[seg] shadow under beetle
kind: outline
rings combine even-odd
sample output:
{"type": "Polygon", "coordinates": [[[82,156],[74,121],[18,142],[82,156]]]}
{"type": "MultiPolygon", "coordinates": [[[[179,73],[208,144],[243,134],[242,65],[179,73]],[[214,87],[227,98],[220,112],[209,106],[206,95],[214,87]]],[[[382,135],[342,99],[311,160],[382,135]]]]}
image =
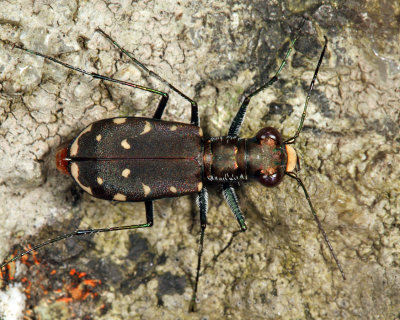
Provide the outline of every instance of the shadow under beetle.
{"type": "Polygon", "coordinates": [[[201,228],[197,266],[192,298],[189,309],[194,312],[199,279],[205,230],[207,223],[208,194],[204,182],[216,182],[222,184],[223,194],[240,227],[240,231],[245,231],[247,227],[240,209],[234,187],[237,182],[253,179],[257,180],[266,187],[273,187],[279,184],[285,174],[296,180],[303,190],[315,220],[344,279],[345,275],[313,207],[306,188],[295,172],[299,162],[296,152],[292,146],[302,129],[310,96],[327,46],[327,37],[309,88],[299,126],[294,136],[284,141],[276,129],[269,127],[261,129],[254,138],[244,139],[238,136],[250,99],[264,89],[276,82],[294,46],[296,39],[292,40],[289,48],[278,70],[271,79],[249,95],[245,96],[226,136],[203,139],[202,129],[199,127],[198,104],[137,60],[101,29],[97,29],[136,65],[180,95],[191,103],[191,123],[188,124],[161,120],[169,97],[167,93],[131,83],[89,72],[62,62],[52,57],[12,44],[17,48],[32,54],[40,56],[71,69],[99,79],[113,82],[150,92],[162,96],[153,118],[123,117],[100,120],[91,124],[70,142],[58,148],[56,155],[57,169],[63,173],[71,176],[80,187],[92,196],[106,200],[125,201],[144,201],[146,211],[146,223],[133,225],[98,229],[79,230],[59,236],[37,245],[2,264],[1,268],[29,253],[51,243],[74,236],[113,231],[151,227],[153,223],[153,200],[197,193],[201,228]]]}

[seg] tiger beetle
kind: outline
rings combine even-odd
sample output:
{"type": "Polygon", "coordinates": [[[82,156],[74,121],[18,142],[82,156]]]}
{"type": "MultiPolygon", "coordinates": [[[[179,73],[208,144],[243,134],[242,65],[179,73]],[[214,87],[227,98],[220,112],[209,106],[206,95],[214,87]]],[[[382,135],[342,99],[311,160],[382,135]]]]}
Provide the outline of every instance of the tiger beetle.
{"type": "Polygon", "coordinates": [[[267,127],[260,130],[253,138],[245,139],[238,136],[251,98],[276,82],[294,46],[297,36],[293,39],[279,68],[272,78],[250,94],[245,96],[226,136],[204,139],[202,130],[199,125],[198,104],[136,59],[133,55],[122,47],[101,29],[96,29],[137,66],[161,82],[189,102],[191,106],[191,124],[161,120],[169,98],[167,93],[139,85],[90,72],[70,65],[51,57],[15,44],[11,44],[16,48],[52,61],[65,67],[101,80],[109,81],[153,93],[162,96],[153,118],[129,117],[119,117],[97,121],[89,125],[68,143],[58,148],[56,155],[57,169],[63,173],[71,176],[82,189],[91,195],[101,199],[119,201],[144,202],[146,213],[146,223],[97,229],[76,230],[41,243],[7,261],[0,265],[0,269],[23,256],[52,243],[71,237],[103,232],[126,230],[151,227],[153,223],[153,200],[197,193],[197,201],[200,213],[200,237],[195,281],[189,310],[194,311],[196,301],[203,249],[204,236],[207,223],[208,193],[204,183],[221,183],[224,197],[239,224],[240,230],[233,234],[246,231],[247,227],[235,191],[238,182],[254,179],[266,187],[274,187],[280,183],[285,174],[294,179],[303,190],[313,216],[335,262],[343,278],[345,274],[319,219],[313,207],[308,193],[302,181],[296,173],[299,167],[299,160],[292,145],[302,130],[311,93],[327,47],[327,37],[308,90],[299,126],[293,137],[283,140],[280,134],[275,128],[267,127]]]}

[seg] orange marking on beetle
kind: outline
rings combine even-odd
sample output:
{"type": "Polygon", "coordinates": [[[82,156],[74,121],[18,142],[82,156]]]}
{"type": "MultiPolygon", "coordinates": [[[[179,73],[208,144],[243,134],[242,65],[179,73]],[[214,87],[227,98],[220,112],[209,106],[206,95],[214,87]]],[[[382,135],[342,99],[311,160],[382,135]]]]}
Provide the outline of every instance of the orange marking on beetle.
{"type": "Polygon", "coordinates": [[[144,196],[147,197],[151,191],[151,188],[148,186],[142,183],[143,188],[144,192],[144,196]]]}
{"type": "Polygon", "coordinates": [[[76,156],[78,152],[79,148],[79,146],[78,144],[81,137],[86,133],[91,131],[92,129],[92,124],[89,125],[89,126],[85,128],[75,140],[72,144],[70,148],[70,155],[72,156],[76,156]]]}
{"type": "Polygon", "coordinates": [[[131,147],[127,140],[128,139],[125,139],[121,141],[121,146],[125,149],[130,149],[131,147]]]}
{"type": "Polygon", "coordinates": [[[62,173],[66,175],[69,175],[68,166],[69,160],[67,157],[67,148],[66,146],[62,146],[58,148],[56,152],[56,166],[58,170],[62,173]]]}
{"type": "Polygon", "coordinates": [[[276,141],[274,139],[269,138],[261,140],[261,143],[264,144],[265,144],[271,147],[275,147],[276,145],[276,141]]]}
{"type": "Polygon", "coordinates": [[[91,187],[84,186],[79,180],[79,167],[77,163],[75,161],[73,164],[72,162],[70,169],[71,167],[71,174],[72,176],[82,189],[91,195],[93,195],[91,188],[91,187]]]}
{"type": "Polygon", "coordinates": [[[140,134],[141,135],[145,134],[151,131],[152,128],[149,122],[147,121],[145,121],[145,126],[143,130],[140,134]]]}
{"type": "Polygon", "coordinates": [[[276,173],[277,170],[276,169],[272,167],[269,167],[265,170],[261,170],[261,173],[267,175],[274,175],[272,174],[276,173]]]}
{"type": "Polygon", "coordinates": [[[293,172],[294,168],[295,169],[297,161],[297,155],[295,150],[292,146],[288,145],[285,145],[287,156],[287,161],[286,172],[293,172]]]}
{"type": "Polygon", "coordinates": [[[126,178],[128,178],[128,176],[129,176],[131,172],[129,168],[128,170],[127,168],[122,171],[122,176],[126,178]]]}
{"type": "Polygon", "coordinates": [[[118,193],[114,195],[113,200],[120,201],[126,201],[126,195],[120,194],[122,193],[118,193]]]}
{"type": "Polygon", "coordinates": [[[126,122],[127,118],[114,118],[113,121],[113,123],[118,124],[122,124],[126,122]]]}

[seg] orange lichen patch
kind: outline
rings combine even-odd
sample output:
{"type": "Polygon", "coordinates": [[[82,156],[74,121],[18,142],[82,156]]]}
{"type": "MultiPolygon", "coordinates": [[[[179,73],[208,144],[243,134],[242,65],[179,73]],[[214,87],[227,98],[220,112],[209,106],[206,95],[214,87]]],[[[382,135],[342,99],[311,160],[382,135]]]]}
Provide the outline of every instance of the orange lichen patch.
{"type": "Polygon", "coordinates": [[[0,270],[0,278],[6,280],[10,281],[15,280],[15,278],[14,276],[16,271],[15,262],[9,264],[4,267],[5,269],[0,270]]]}
{"type": "Polygon", "coordinates": [[[85,300],[89,297],[95,298],[94,297],[98,295],[97,294],[90,291],[91,290],[86,287],[88,285],[94,287],[102,281],[98,280],[93,280],[89,279],[84,281],[76,286],[70,285],[66,287],[67,291],[73,300],[85,300]]]}
{"type": "MultiPolygon", "coordinates": [[[[30,253],[23,256],[19,259],[21,263],[26,265],[29,266],[32,264],[29,261],[31,256],[33,258],[34,262],[34,264],[38,265],[40,264],[40,260],[37,257],[37,252],[35,251],[31,251],[30,253]]],[[[23,250],[26,251],[32,249],[32,247],[33,246],[29,245],[23,250]]]]}
{"type": "Polygon", "coordinates": [[[58,299],[55,301],[60,302],[69,303],[73,301],[73,299],[69,297],[63,297],[58,299]]]}
{"type": "Polygon", "coordinates": [[[93,294],[89,292],[86,292],[84,296],[83,295],[82,300],[86,300],[89,296],[92,296],[93,298],[93,294]]]}
{"type": "Polygon", "coordinates": [[[87,273],[86,272],[82,272],[78,274],[78,278],[81,278],[87,275],[87,273]]]}
{"type": "MultiPolygon", "coordinates": [[[[34,258],[34,263],[38,265],[39,263],[40,265],[40,262],[38,258],[37,257],[37,253],[38,252],[34,251],[32,253],[33,260],[34,258]]],[[[28,247],[31,248],[31,246],[28,247]]]]}
{"type": "Polygon", "coordinates": [[[76,275],[79,277],[77,278],[81,278],[86,276],[88,274],[85,272],[79,272],[75,269],[73,269],[75,268],[71,269],[69,273],[71,276],[76,275]]]}
{"type": "Polygon", "coordinates": [[[26,255],[22,256],[20,260],[21,262],[22,263],[28,265],[29,265],[28,261],[29,259],[29,255],[26,255]]]}
{"type": "Polygon", "coordinates": [[[21,282],[26,283],[27,283],[26,287],[24,288],[24,292],[27,298],[29,299],[31,295],[31,289],[32,285],[31,280],[30,282],[27,278],[23,278],[22,277],[21,282]]]}
{"type": "MultiPolygon", "coordinates": [[[[99,296],[97,287],[103,282],[88,276],[88,272],[81,272],[75,268],[65,272],[59,270],[50,264],[42,263],[34,253],[22,257],[19,261],[27,266],[29,270],[26,276],[19,275],[15,281],[19,281],[22,286],[26,299],[32,301],[39,297],[46,300],[49,305],[61,302],[68,305],[67,307],[72,313],[76,306],[75,302],[84,300],[93,303],[97,303],[99,296]]],[[[16,263],[11,263],[2,270],[1,277],[7,279],[14,279],[14,276],[10,277],[9,270],[14,270],[13,275],[15,274],[16,263]]],[[[28,307],[25,311],[25,318],[30,320],[33,316],[27,312],[32,312],[32,307],[28,307]]],[[[0,277],[0,285],[4,285],[3,284],[0,277]]]]}
{"type": "Polygon", "coordinates": [[[295,169],[297,161],[297,156],[296,152],[292,146],[286,144],[285,146],[287,155],[287,161],[286,172],[293,172],[294,168],[295,169]]]}
{"type": "Polygon", "coordinates": [[[81,300],[85,293],[82,289],[81,286],[78,285],[77,287],[72,287],[72,286],[68,288],[67,289],[72,298],[72,299],[77,300],[81,300]]]}
{"type": "Polygon", "coordinates": [[[101,280],[91,279],[87,279],[83,281],[83,284],[94,287],[100,284],[101,284],[101,280]]]}
{"type": "Polygon", "coordinates": [[[69,274],[72,278],[70,283],[64,285],[64,291],[68,296],[68,298],[63,297],[58,299],[57,301],[68,303],[74,301],[81,300],[85,300],[89,298],[95,298],[98,294],[92,291],[94,287],[101,284],[101,280],[93,279],[82,279],[88,274],[85,272],[79,272],[75,269],[70,269],[69,274]]]}

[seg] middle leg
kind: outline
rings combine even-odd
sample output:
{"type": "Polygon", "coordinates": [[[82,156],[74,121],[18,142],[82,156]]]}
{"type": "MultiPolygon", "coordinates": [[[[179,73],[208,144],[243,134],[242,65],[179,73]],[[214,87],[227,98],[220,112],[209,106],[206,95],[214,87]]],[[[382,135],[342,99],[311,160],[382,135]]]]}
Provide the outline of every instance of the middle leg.
{"type": "Polygon", "coordinates": [[[208,209],[208,194],[207,190],[204,186],[203,188],[198,194],[198,204],[200,212],[200,224],[201,228],[198,253],[198,258],[196,272],[196,276],[193,291],[192,298],[189,307],[189,312],[194,312],[196,303],[197,297],[198,284],[200,275],[201,262],[203,251],[204,236],[207,223],[207,219],[206,217],[208,209]]]}

